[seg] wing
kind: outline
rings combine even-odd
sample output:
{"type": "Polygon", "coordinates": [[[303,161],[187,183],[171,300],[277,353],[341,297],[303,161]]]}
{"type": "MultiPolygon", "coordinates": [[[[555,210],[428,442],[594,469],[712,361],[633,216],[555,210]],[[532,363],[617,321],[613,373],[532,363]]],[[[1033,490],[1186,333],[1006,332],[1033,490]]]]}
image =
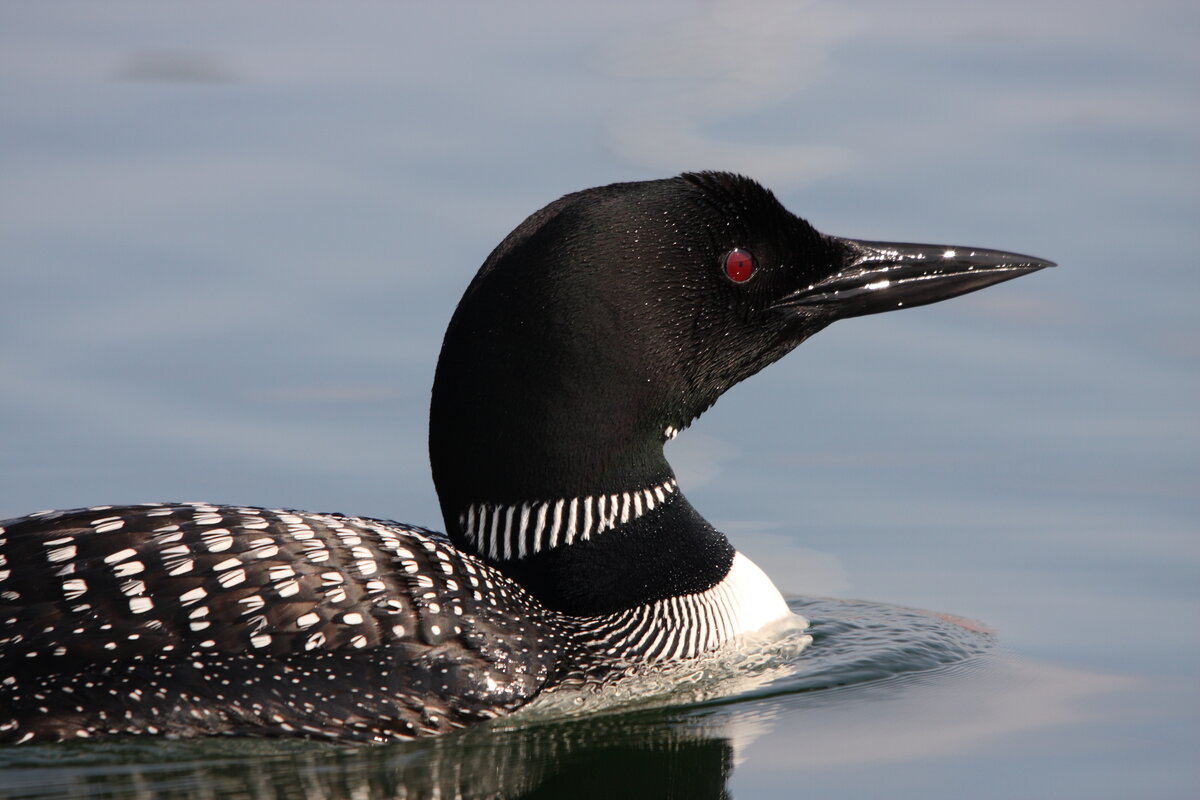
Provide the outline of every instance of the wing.
{"type": "Polygon", "coordinates": [[[412,737],[446,731],[523,705],[545,687],[564,661],[564,637],[556,620],[516,584],[427,529],[376,520],[290,511],[184,504],[107,507],[45,513],[0,523],[0,740],[60,739],[115,733],[279,733],[375,740],[412,737]]]}

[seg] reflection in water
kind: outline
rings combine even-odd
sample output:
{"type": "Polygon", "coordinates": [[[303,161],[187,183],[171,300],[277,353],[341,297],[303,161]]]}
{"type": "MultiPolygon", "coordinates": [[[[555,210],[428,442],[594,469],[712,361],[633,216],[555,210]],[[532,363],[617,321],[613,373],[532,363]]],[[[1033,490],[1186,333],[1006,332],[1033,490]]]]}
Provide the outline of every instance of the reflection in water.
{"type": "Polygon", "coordinates": [[[686,721],[646,712],[505,731],[474,730],[423,742],[381,747],[315,745],[295,742],[243,741],[173,742],[100,745],[39,746],[26,751],[18,766],[9,766],[4,784],[11,797],[70,798],[120,797],[261,798],[551,798],[570,797],[723,798],[733,759],[732,743],[710,731],[706,720],[686,721]]]}
{"type": "MultiPolygon", "coordinates": [[[[387,746],[343,746],[287,740],[135,740],[9,748],[0,752],[0,796],[8,798],[320,798],[684,798],[699,800],[728,797],[729,777],[752,741],[755,764],[778,762],[794,770],[800,757],[812,767],[835,762],[851,754],[821,751],[829,730],[850,725],[859,746],[852,755],[859,762],[905,757],[889,748],[913,740],[903,732],[944,694],[955,709],[968,709],[970,720],[940,722],[955,734],[932,745],[946,753],[979,738],[1057,721],[1052,718],[1014,714],[1012,695],[993,692],[995,670],[990,636],[953,619],[908,609],[834,600],[797,600],[792,607],[812,619],[813,644],[788,663],[771,664],[738,679],[668,697],[656,693],[616,712],[553,719],[534,713],[431,740],[387,746]],[[794,728],[783,737],[761,735],[779,727],[794,728]],[[881,700],[894,704],[893,712],[880,716],[881,700]]],[[[1048,709],[1065,688],[1028,667],[1018,672],[1021,691],[1048,709]],[[1051,688],[1038,695],[1039,680],[1051,688]]]]}

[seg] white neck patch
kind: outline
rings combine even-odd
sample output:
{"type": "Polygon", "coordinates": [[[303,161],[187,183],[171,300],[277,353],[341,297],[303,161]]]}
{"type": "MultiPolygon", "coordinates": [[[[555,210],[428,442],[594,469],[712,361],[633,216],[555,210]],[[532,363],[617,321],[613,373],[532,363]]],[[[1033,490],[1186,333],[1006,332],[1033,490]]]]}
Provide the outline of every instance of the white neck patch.
{"type": "Polygon", "coordinates": [[[677,481],[672,478],[658,485],[643,489],[611,494],[528,502],[518,505],[508,505],[481,503],[470,505],[459,517],[460,526],[476,552],[492,560],[522,558],[549,549],[585,540],[642,516],[662,504],[677,491],[677,481]]]}

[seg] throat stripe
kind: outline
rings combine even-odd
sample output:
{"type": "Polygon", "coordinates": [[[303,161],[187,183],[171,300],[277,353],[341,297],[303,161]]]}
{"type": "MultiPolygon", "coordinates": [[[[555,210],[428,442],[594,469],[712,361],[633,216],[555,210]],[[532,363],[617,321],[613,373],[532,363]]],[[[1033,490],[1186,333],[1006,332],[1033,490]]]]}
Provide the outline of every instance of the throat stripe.
{"type": "Polygon", "coordinates": [[[512,505],[477,503],[469,505],[459,517],[464,536],[475,552],[494,560],[523,559],[537,553],[587,540],[640,518],[665,502],[679,488],[673,478],[655,486],[619,493],[528,502],[512,505]]]}
{"type": "Polygon", "coordinates": [[[505,560],[510,560],[512,557],[512,532],[513,534],[512,524],[514,512],[516,508],[515,506],[508,506],[505,518],[504,545],[503,551],[505,560]]]}
{"type": "Polygon", "coordinates": [[[499,555],[498,547],[499,541],[499,531],[500,509],[494,509],[491,514],[492,518],[491,535],[488,549],[491,559],[497,559],[499,555]]]}
{"type": "Polygon", "coordinates": [[[547,513],[549,508],[549,503],[538,504],[537,521],[537,525],[533,540],[533,546],[534,552],[540,551],[543,547],[543,542],[542,538],[545,527],[547,513]]]}
{"type": "MultiPolygon", "coordinates": [[[[590,538],[592,523],[592,497],[589,496],[583,500],[584,510],[583,538],[590,538]]],[[[571,531],[568,538],[568,543],[574,542],[574,531],[571,531]]]]}
{"type": "Polygon", "coordinates": [[[572,540],[577,520],[578,502],[578,498],[572,498],[570,508],[569,522],[566,534],[564,535],[565,543],[570,544],[572,540]]]}
{"type": "Polygon", "coordinates": [[[530,507],[528,503],[522,504],[520,520],[520,534],[518,538],[518,558],[524,558],[526,555],[526,538],[524,534],[528,527],[530,511],[530,507]]]}
{"type": "Polygon", "coordinates": [[[558,537],[562,520],[562,511],[565,500],[560,499],[555,503],[554,510],[554,517],[550,535],[549,547],[553,548],[558,545],[558,537]]]}

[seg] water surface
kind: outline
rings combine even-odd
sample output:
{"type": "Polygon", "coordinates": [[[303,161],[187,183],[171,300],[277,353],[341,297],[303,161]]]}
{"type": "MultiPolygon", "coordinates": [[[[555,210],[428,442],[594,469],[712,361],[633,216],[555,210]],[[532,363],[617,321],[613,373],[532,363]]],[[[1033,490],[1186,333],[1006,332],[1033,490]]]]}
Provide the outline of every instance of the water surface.
{"type": "Polygon", "coordinates": [[[112,744],[6,752],[0,794],[108,796],[146,785],[184,797],[305,785],[313,796],[424,796],[445,780],[553,797],[568,775],[653,780],[741,797],[1193,797],[1200,793],[1200,636],[1198,329],[1197,8],[1193,2],[862,3],[762,2],[420,7],[390,5],[7,3],[0,12],[0,517],[89,504],[195,499],[370,515],[441,527],[424,451],[426,407],[440,335],[460,292],[493,245],[533,209],[579,187],[712,167],[748,171],[821,229],[841,235],[999,247],[1054,259],[1060,267],[937,306],[837,324],[725,398],[669,449],[688,498],[795,597],[849,597],[977,619],[992,632],[986,652],[919,671],[742,696],[738,702],[650,708],[379,749],[254,742],[112,744]]]}

